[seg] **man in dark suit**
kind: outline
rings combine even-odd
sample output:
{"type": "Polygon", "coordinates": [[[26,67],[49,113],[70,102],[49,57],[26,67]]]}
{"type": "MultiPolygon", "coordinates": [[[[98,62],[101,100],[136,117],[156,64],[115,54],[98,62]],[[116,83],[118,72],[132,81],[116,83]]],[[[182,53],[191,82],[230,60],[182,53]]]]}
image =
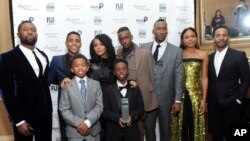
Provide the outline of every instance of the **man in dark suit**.
{"type": "Polygon", "coordinates": [[[106,133],[106,141],[139,141],[140,139],[140,134],[138,126],[138,122],[143,114],[144,112],[144,106],[142,97],[141,92],[138,86],[134,88],[132,88],[128,85],[127,78],[129,73],[128,72],[128,62],[123,59],[119,59],[114,62],[114,74],[115,74],[117,78],[117,82],[114,84],[112,84],[105,89],[104,90],[103,94],[104,104],[104,108],[103,117],[105,121],[106,133]],[[126,123],[122,117],[121,110],[122,112],[122,106],[121,101],[124,97],[127,101],[128,99],[129,107],[129,115],[128,120],[126,123]]]}
{"type": "Polygon", "coordinates": [[[48,58],[45,53],[39,50],[35,45],[37,38],[37,33],[36,26],[32,22],[28,21],[23,21],[18,27],[18,31],[17,35],[20,39],[21,43],[16,47],[12,50],[6,53],[2,54],[1,72],[5,75],[1,75],[1,83],[3,94],[4,102],[13,124],[14,134],[15,141],[32,141],[34,135],[36,141],[51,141],[52,123],[52,105],[50,93],[49,86],[47,82],[47,78],[49,69],[49,63],[48,58]]]}
{"type": "Polygon", "coordinates": [[[224,26],[219,26],[214,30],[213,35],[214,44],[217,50],[209,56],[209,67],[208,72],[209,76],[208,99],[208,116],[209,130],[211,133],[213,141],[223,141],[224,136],[227,141],[231,140],[229,132],[230,126],[234,124],[240,124],[242,120],[243,105],[242,104],[244,98],[245,98],[247,90],[249,86],[250,77],[249,76],[249,67],[247,58],[245,52],[238,51],[230,48],[228,44],[230,35],[228,27],[224,26]]]}
{"type": "MultiPolygon", "coordinates": [[[[68,33],[66,38],[65,45],[67,48],[68,52],[64,55],[54,56],[52,59],[48,76],[48,80],[49,84],[54,84],[59,85],[64,78],[66,77],[70,77],[70,60],[74,55],[78,54],[81,47],[81,38],[79,33],[74,31],[72,31],[68,33]]],[[[61,141],[67,141],[66,133],[65,132],[65,123],[62,118],[60,114],[59,115],[59,122],[61,137],[61,141]]],[[[59,87],[58,92],[58,101],[59,101],[61,94],[61,90],[59,87]]]]}

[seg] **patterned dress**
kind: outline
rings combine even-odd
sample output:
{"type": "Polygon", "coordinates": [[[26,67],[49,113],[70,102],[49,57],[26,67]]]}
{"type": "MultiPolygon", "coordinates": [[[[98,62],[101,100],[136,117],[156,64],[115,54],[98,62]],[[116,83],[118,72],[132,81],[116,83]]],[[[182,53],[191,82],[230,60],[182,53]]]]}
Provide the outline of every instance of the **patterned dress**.
{"type": "Polygon", "coordinates": [[[200,104],[202,100],[202,91],[201,76],[201,72],[202,60],[198,59],[183,59],[184,65],[184,75],[185,89],[184,98],[182,106],[182,110],[178,115],[172,116],[171,123],[171,141],[205,141],[205,122],[204,115],[199,115],[199,110],[200,104]]]}

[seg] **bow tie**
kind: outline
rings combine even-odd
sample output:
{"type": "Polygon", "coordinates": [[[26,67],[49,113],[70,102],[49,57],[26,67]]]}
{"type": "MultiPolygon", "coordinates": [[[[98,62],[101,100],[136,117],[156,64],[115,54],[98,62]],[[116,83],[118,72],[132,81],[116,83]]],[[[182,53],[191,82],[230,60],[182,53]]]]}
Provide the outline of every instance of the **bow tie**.
{"type": "Polygon", "coordinates": [[[123,89],[127,89],[128,87],[128,85],[124,85],[126,86],[119,86],[119,91],[121,91],[123,89]]]}

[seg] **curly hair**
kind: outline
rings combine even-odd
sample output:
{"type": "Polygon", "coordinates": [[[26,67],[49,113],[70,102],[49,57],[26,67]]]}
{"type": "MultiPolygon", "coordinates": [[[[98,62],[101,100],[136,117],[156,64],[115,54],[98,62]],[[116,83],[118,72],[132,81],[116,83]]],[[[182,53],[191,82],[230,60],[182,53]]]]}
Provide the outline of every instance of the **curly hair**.
{"type": "Polygon", "coordinates": [[[102,58],[95,53],[94,48],[94,40],[97,39],[101,41],[102,43],[106,48],[108,56],[108,61],[112,64],[116,58],[115,50],[113,44],[112,45],[112,40],[108,35],[104,34],[99,34],[97,35],[96,35],[94,39],[91,41],[90,46],[90,55],[91,57],[90,62],[93,63],[97,63],[101,62],[102,58]]]}

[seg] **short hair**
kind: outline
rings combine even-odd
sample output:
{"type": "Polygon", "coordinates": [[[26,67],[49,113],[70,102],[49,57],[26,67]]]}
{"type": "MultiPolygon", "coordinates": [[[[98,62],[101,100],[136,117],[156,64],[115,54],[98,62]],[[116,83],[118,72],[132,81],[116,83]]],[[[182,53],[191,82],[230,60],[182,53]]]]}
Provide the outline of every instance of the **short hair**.
{"type": "Polygon", "coordinates": [[[113,66],[113,70],[115,70],[115,65],[121,62],[124,63],[128,68],[128,63],[125,59],[121,58],[118,58],[114,61],[113,66]]]}
{"type": "Polygon", "coordinates": [[[73,34],[78,35],[81,41],[81,37],[79,33],[75,31],[72,31],[68,33],[66,38],[66,42],[67,41],[70,35],[73,34]]]}
{"type": "Polygon", "coordinates": [[[28,20],[24,20],[26,21],[22,21],[18,26],[18,32],[19,32],[22,25],[26,23],[32,23],[33,25],[32,21],[28,20]]]}
{"type": "Polygon", "coordinates": [[[79,53],[75,55],[70,59],[70,65],[72,69],[73,61],[80,58],[85,60],[88,66],[89,66],[90,63],[89,62],[87,58],[87,57],[80,53],[79,53]]]}
{"type": "Polygon", "coordinates": [[[130,32],[129,28],[125,26],[126,27],[122,27],[118,29],[117,34],[119,34],[121,32],[125,31],[129,31],[130,32]]]}
{"type": "Polygon", "coordinates": [[[221,25],[217,27],[213,30],[213,38],[215,35],[215,33],[218,29],[223,28],[227,30],[228,32],[228,36],[230,36],[230,31],[228,27],[224,25],[221,25]]]}
{"type": "Polygon", "coordinates": [[[156,20],[154,24],[155,27],[156,23],[161,22],[165,22],[167,21],[161,18],[157,20],[156,20]]]}

